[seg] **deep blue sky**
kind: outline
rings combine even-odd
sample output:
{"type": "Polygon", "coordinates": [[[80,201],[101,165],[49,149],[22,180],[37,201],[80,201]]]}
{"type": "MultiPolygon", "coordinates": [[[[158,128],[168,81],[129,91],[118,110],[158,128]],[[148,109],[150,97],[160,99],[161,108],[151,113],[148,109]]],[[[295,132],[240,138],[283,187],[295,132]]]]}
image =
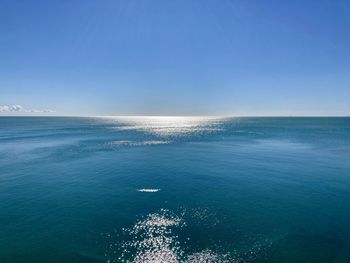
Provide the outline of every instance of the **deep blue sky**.
{"type": "MultiPolygon", "coordinates": [[[[350,115],[350,1],[296,0],[287,1],[215,0],[88,0],[32,1],[0,0],[0,105],[21,105],[26,109],[54,109],[57,115],[289,115],[350,115]]],[[[11,114],[5,108],[1,114],[11,114]]]]}

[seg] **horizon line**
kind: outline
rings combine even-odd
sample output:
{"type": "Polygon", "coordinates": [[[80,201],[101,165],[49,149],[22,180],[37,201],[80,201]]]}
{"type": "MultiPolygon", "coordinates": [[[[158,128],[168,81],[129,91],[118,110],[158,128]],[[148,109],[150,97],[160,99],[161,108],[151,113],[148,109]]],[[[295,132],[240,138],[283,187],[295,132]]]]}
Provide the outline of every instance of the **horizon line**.
{"type": "Polygon", "coordinates": [[[148,118],[146,117],[161,118],[163,117],[168,118],[175,117],[188,118],[199,118],[203,117],[218,118],[246,118],[244,117],[250,118],[254,117],[258,118],[259,117],[264,118],[262,117],[279,118],[284,118],[288,117],[293,118],[303,117],[308,118],[316,117],[323,118],[346,118],[350,117],[350,115],[0,115],[0,117],[49,117],[58,118],[62,117],[81,118],[124,118],[131,117],[148,118]]]}

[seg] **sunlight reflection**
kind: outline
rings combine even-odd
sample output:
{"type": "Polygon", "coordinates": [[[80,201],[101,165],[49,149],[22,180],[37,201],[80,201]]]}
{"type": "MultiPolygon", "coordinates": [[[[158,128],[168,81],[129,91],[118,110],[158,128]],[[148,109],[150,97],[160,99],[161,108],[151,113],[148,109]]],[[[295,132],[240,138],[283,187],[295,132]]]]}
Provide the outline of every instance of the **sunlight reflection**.
{"type": "Polygon", "coordinates": [[[195,133],[207,132],[211,132],[221,130],[218,125],[222,122],[223,118],[215,117],[193,117],[171,116],[135,116],[129,117],[109,117],[118,123],[118,126],[114,127],[114,129],[119,130],[136,130],[155,135],[162,136],[174,136],[185,135],[195,133]]]}

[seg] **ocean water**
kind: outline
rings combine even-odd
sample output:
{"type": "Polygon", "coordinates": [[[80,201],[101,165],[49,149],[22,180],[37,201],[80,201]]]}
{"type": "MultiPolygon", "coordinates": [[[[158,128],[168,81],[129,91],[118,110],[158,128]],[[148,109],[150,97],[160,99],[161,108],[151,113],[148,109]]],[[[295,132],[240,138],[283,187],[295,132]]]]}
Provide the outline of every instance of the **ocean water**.
{"type": "Polygon", "coordinates": [[[268,262],[316,262],[350,262],[350,118],[241,118],[139,117],[74,118],[48,117],[0,117],[0,262],[110,262],[230,262],[245,263],[268,262]]]}

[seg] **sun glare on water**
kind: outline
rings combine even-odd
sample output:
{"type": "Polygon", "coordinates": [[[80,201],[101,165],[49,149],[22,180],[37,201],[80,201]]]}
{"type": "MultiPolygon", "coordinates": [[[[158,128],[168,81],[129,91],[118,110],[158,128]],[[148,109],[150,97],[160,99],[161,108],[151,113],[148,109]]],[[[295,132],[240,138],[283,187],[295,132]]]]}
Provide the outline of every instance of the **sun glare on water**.
{"type": "Polygon", "coordinates": [[[125,116],[119,117],[103,117],[107,119],[115,121],[118,125],[113,129],[121,131],[130,130],[135,130],[158,136],[178,136],[192,134],[192,133],[209,132],[220,130],[217,126],[221,123],[222,118],[216,117],[195,117],[173,116],[131,116],[133,117],[125,116]]]}

